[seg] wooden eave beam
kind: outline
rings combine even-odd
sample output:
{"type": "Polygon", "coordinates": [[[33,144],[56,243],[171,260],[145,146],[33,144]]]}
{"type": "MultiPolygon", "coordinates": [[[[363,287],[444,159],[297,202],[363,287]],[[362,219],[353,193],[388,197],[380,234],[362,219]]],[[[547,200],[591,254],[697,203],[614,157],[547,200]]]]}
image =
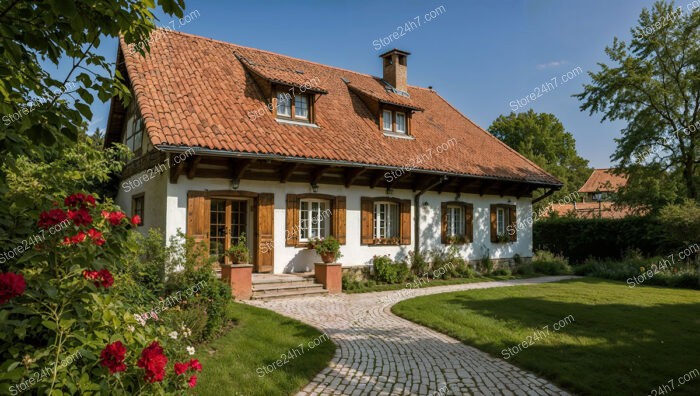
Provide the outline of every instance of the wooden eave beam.
{"type": "Polygon", "coordinates": [[[319,166],[311,171],[310,174],[310,179],[309,181],[311,185],[316,185],[320,179],[323,175],[324,172],[328,170],[331,166],[319,166]]]}
{"type": "Polygon", "coordinates": [[[197,168],[201,160],[201,156],[194,156],[189,162],[188,160],[187,178],[192,180],[195,176],[197,168]]]}
{"type": "Polygon", "coordinates": [[[345,171],[345,187],[347,188],[351,187],[358,177],[365,173],[368,170],[365,168],[347,168],[345,171]]]}
{"type": "Polygon", "coordinates": [[[286,183],[291,175],[298,167],[298,163],[282,163],[280,169],[280,183],[286,183]]]}
{"type": "Polygon", "coordinates": [[[384,177],[384,172],[380,170],[378,170],[373,173],[371,178],[370,179],[369,187],[371,188],[375,188],[380,182],[384,177]]]}
{"type": "Polygon", "coordinates": [[[254,160],[248,159],[233,159],[230,164],[231,170],[230,176],[231,180],[239,182],[242,176],[245,172],[250,166],[254,160]]]}
{"type": "Polygon", "coordinates": [[[170,183],[175,184],[178,182],[179,177],[183,172],[185,161],[181,161],[170,168],[170,183]]]}

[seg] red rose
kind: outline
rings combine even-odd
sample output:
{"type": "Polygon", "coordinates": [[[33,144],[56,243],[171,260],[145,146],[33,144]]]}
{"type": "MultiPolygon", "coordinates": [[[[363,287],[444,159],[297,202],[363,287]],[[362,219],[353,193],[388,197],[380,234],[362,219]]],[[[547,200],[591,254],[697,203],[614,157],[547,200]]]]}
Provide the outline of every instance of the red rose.
{"type": "Polygon", "coordinates": [[[39,217],[38,225],[40,228],[47,229],[57,224],[61,223],[67,219],[67,214],[63,210],[59,209],[50,209],[52,210],[42,212],[39,217]]]}
{"type": "Polygon", "coordinates": [[[73,244],[78,244],[84,241],[86,237],[86,235],[83,231],[79,231],[78,233],[70,238],[70,243],[73,244]]]}
{"type": "Polygon", "coordinates": [[[107,345],[102,351],[100,355],[101,365],[109,369],[110,375],[118,372],[125,371],[127,367],[124,362],[126,351],[126,347],[119,341],[107,345]]]}
{"type": "Polygon", "coordinates": [[[199,372],[203,371],[202,370],[202,366],[198,360],[196,359],[191,359],[189,363],[189,367],[199,372]]]}
{"type": "Polygon", "coordinates": [[[102,233],[94,229],[90,229],[87,234],[91,239],[95,245],[102,246],[105,242],[104,238],[102,237],[102,233]]]}
{"type": "Polygon", "coordinates": [[[3,304],[15,297],[23,294],[26,288],[26,282],[21,273],[13,273],[9,272],[7,273],[0,273],[0,304],[3,304]]]}
{"type": "Polygon", "coordinates": [[[77,207],[79,206],[83,208],[87,205],[84,204],[87,203],[94,206],[96,202],[92,195],[86,195],[82,193],[75,193],[65,198],[64,202],[65,206],[70,207],[77,207]]]}
{"type": "Polygon", "coordinates": [[[88,280],[94,281],[95,286],[98,287],[102,286],[106,289],[112,286],[114,282],[114,279],[111,273],[106,269],[102,269],[98,271],[90,270],[84,270],[83,273],[84,278],[88,280]]]}
{"type": "Polygon", "coordinates": [[[123,212],[109,212],[103,211],[102,214],[113,226],[118,226],[121,222],[126,216],[123,212]]]}
{"type": "Polygon", "coordinates": [[[159,382],[164,379],[166,366],[168,361],[167,357],[163,354],[163,350],[157,341],[154,341],[142,351],[141,357],[137,362],[137,366],[145,370],[145,375],[144,379],[148,382],[159,382]]]}
{"type": "Polygon", "coordinates": [[[102,286],[106,289],[112,286],[114,282],[114,279],[111,273],[105,268],[104,268],[100,270],[99,269],[98,274],[99,280],[102,286]]]}
{"type": "Polygon", "coordinates": [[[189,364],[187,363],[175,363],[174,368],[176,375],[180,375],[185,373],[188,369],[189,368],[189,364]]]}
{"type": "Polygon", "coordinates": [[[140,216],[138,215],[134,215],[131,219],[131,224],[135,226],[137,226],[142,223],[140,222],[142,221],[140,216]]]}
{"type": "Polygon", "coordinates": [[[196,385],[197,381],[197,377],[198,376],[194,375],[189,378],[188,383],[189,388],[194,388],[196,385]]]}
{"type": "Polygon", "coordinates": [[[68,217],[73,221],[76,226],[87,225],[91,224],[93,220],[91,214],[84,208],[75,211],[69,210],[68,213],[68,217]]]}

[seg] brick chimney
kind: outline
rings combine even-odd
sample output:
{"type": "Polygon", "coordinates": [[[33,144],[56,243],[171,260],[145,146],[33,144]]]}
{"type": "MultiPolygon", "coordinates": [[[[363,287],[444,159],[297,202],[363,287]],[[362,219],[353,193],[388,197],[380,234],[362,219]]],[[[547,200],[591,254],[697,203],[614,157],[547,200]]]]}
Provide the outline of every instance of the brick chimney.
{"type": "Polygon", "coordinates": [[[379,55],[383,60],[383,79],[398,90],[407,92],[407,58],[410,53],[402,50],[394,49],[379,55]]]}

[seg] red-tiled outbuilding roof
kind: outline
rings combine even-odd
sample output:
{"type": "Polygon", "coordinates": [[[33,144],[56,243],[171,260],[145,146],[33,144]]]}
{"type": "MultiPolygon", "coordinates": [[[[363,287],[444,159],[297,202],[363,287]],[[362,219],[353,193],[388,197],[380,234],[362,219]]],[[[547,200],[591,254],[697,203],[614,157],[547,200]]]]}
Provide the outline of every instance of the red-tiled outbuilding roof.
{"type": "Polygon", "coordinates": [[[627,182],[627,177],[622,175],[617,175],[612,173],[612,169],[595,169],[591,175],[581,188],[577,191],[583,193],[594,193],[598,191],[603,192],[616,192],[621,187],[625,186],[627,182]]]}
{"type": "Polygon", "coordinates": [[[151,142],[157,148],[176,146],[204,148],[232,153],[261,154],[306,160],[312,159],[391,167],[413,166],[417,169],[525,182],[547,186],[562,185],[558,180],[472,122],[431,89],[408,86],[408,97],[388,90],[380,78],[282,55],[173,31],[161,31],[150,45],[151,51],[144,57],[120,44],[129,78],[151,142]],[[315,104],[315,123],[318,127],[294,125],[278,122],[269,111],[266,95],[257,83],[259,79],[295,86],[310,86],[310,91],[319,92],[315,104]],[[377,116],[360,96],[364,94],[384,102],[416,110],[411,119],[411,139],[402,139],[385,136],[379,127],[377,116]],[[451,141],[447,150],[437,150],[438,146],[451,141]],[[431,158],[416,165],[415,158],[431,158]]]}

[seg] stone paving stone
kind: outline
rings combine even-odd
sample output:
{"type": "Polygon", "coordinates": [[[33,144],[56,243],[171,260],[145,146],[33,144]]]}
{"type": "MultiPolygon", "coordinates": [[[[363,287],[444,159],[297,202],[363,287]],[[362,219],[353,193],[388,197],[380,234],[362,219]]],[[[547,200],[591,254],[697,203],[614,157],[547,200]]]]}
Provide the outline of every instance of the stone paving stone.
{"type": "Polygon", "coordinates": [[[305,297],[265,301],[255,300],[248,304],[272,310],[286,316],[294,318],[318,328],[328,334],[338,347],[329,366],[316,376],[298,395],[420,395],[445,396],[449,394],[502,395],[568,395],[568,393],[545,380],[447,336],[393,315],[390,311],[391,306],[400,301],[418,296],[457,291],[544,283],[573,278],[560,276],[518,280],[454,285],[371,293],[305,297]]]}

